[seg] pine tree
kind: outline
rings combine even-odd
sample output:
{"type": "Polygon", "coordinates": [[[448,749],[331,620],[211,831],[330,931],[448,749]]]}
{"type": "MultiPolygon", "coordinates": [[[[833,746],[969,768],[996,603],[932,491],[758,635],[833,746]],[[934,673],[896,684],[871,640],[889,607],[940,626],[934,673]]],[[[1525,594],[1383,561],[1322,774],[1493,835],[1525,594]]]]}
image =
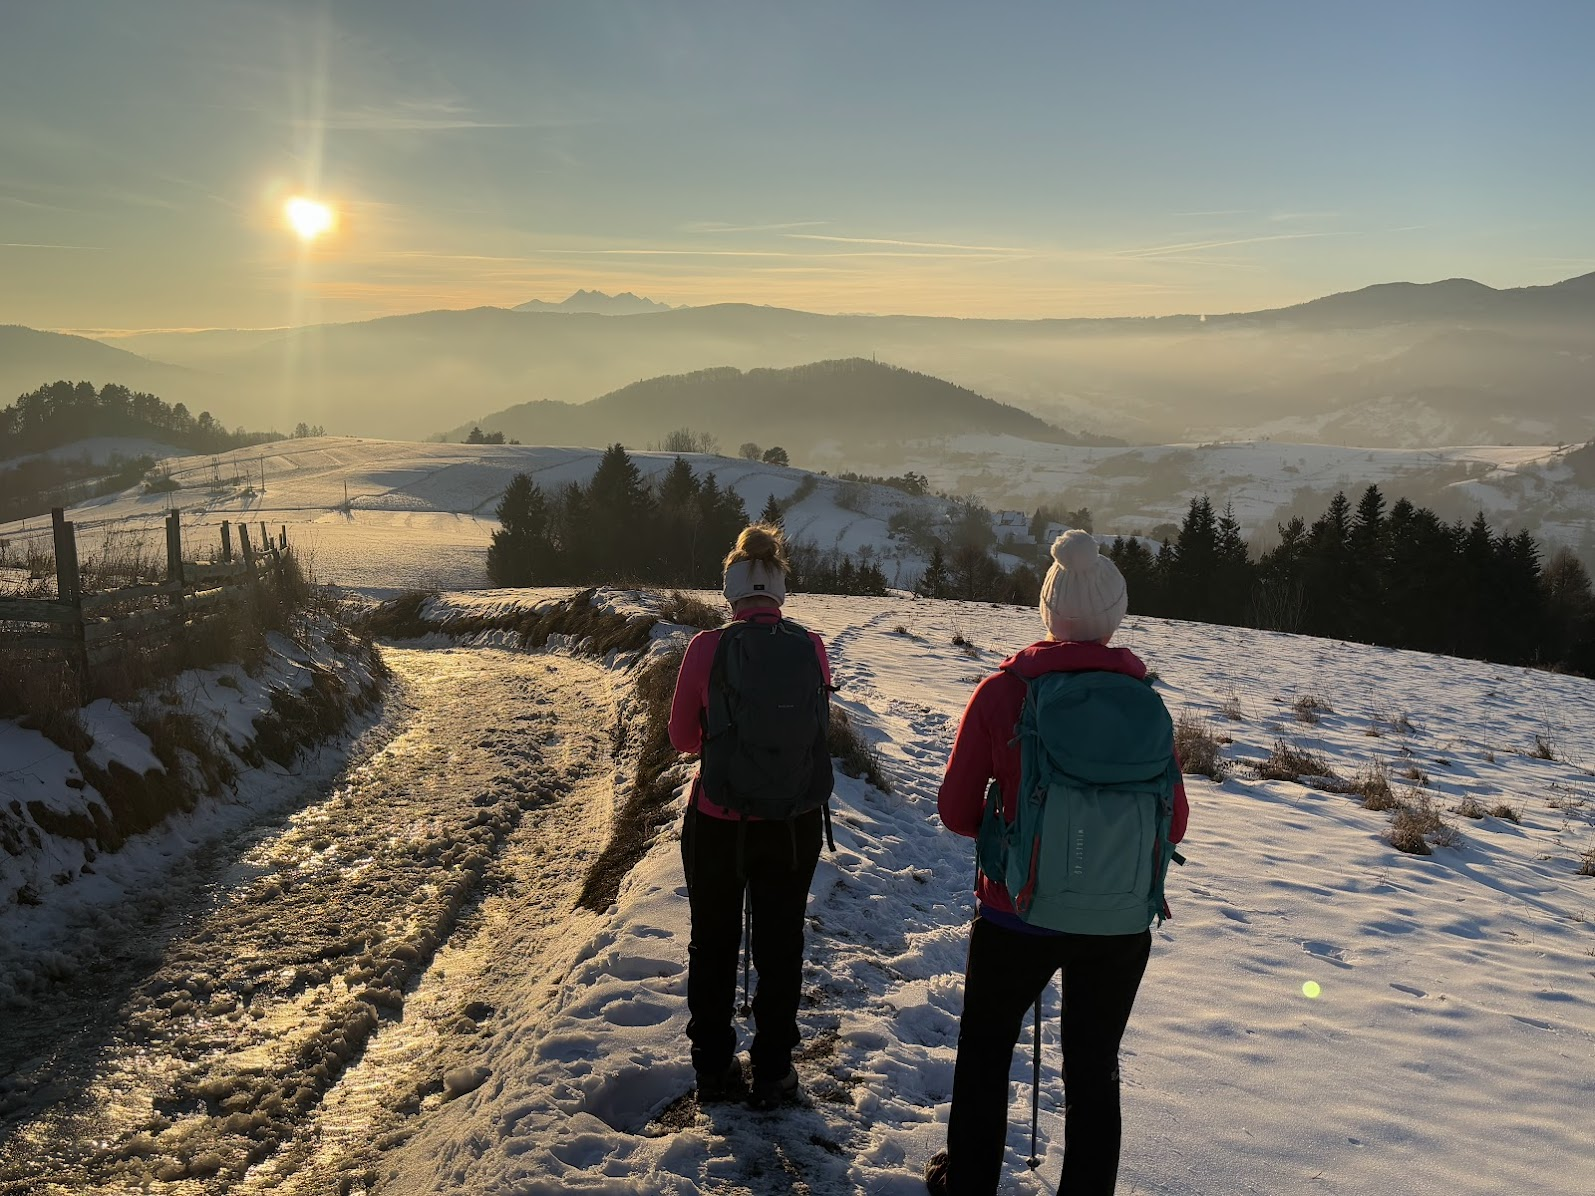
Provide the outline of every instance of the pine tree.
{"type": "Polygon", "coordinates": [[[617,443],[606,449],[589,484],[587,492],[594,564],[598,570],[597,580],[614,580],[624,576],[634,576],[638,566],[647,566],[648,528],[652,514],[650,497],[638,469],[621,444],[617,443]]]}
{"type": "Polygon", "coordinates": [[[524,587],[535,583],[550,568],[549,515],[545,495],[525,473],[513,477],[496,509],[500,527],[492,535],[487,558],[487,573],[493,585],[503,587],[524,587]]]}
{"type": "Polygon", "coordinates": [[[782,507],[771,493],[759,516],[759,522],[770,525],[784,528],[782,507]]]}
{"type": "Polygon", "coordinates": [[[950,592],[950,582],[941,545],[937,543],[932,548],[929,560],[916,588],[916,592],[923,597],[940,599],[948,597],[950,592]]]}

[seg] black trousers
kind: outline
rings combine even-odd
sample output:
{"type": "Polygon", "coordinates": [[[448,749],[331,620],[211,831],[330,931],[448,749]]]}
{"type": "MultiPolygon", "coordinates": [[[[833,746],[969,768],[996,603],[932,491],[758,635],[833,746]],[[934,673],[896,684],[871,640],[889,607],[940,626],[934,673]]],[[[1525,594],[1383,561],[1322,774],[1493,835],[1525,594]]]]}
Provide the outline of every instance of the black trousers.
{"type": "Polygon", "coordinates": [[[991,1196],[998,1188],[1008,1124],[1009,1070],[1023,1020],[1055,973],[1063,974],[1063,1040],[1065,1099],[1065,1150],[1060,1193],[1069,1196],[1109,1196],[1115,1189],[1121,1134],[1118,1052],[1150,951],[1151,931],[1121,936],[1033,935],[1011,930],[977,917],[972,925],[948,1134],[949,1192],[954,1196],[991,1196]]]}
{"type": "Polygon", "coordinates": [[[799,1040],[796,1017],[801,989],[806,904],[822,841],[822,813],[817,810],[788,821],[741,822],[708,817],[690,805],[682,829],[682,853],[691,914],[691,935],[688,953],[688,1032],[693,1066],[700,1073],[724,1072],[737,1050],[733,1023],[743,929],[744,891],[750,901],[753,967],[757,970],[757,990],[752,1003],[756,1032],[749,1052],[755,1081],[782,1079],[790,1068],[792,1052],[799,1040]],[[742,834],[742,876],[738,874],[738,834],[742,834]]]}

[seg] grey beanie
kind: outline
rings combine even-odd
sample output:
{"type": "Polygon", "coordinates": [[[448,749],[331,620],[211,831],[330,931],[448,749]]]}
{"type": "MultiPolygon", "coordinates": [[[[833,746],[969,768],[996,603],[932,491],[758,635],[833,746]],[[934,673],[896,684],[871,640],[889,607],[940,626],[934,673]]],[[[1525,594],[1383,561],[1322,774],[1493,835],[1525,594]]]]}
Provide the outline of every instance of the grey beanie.
{"type": "Polygon", "coordinates": [[[776,563],[755,559],[746,559],[733,563],[724,570],[723,593],[728,603],[733,604],[742,599],[759,596],[771,598],[778,605],[784,604],[786,596],[786,580],[784,571],[776,563]]]}

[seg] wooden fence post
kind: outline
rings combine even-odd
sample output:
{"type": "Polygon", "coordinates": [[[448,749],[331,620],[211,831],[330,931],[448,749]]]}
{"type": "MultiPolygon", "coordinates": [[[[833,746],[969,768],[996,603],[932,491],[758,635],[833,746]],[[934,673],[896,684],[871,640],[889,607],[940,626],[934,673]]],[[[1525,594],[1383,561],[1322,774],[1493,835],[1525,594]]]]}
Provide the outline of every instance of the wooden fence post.
{"type": "Polygon", "coordinates": [[[70,625],[72,638],[75,642],[75,671],[77,675],[80,703],[87,704],[91,690],[90,668],[86,642],[86,631],[83,616],[81,577],[75,535],[75,523],[64,520],[64,508],[52,508],[52,515],[57,581],[57,601],[74,609],[76,617],[70,625]]]}
{"type": "Polygon", "coordinates": [[[233,559],[233,550],[230,521],[224,520],[221,525],[222,553],[222,559],[224,563],[231,563],[233,559]]]}
{"type": "Polygon", "coordinates": [[[259,581],[254,550],[251,541],[248,524],[240,523],[238,527],[242,552],[252,589],[258,599],[258,585],[259,581]]]}

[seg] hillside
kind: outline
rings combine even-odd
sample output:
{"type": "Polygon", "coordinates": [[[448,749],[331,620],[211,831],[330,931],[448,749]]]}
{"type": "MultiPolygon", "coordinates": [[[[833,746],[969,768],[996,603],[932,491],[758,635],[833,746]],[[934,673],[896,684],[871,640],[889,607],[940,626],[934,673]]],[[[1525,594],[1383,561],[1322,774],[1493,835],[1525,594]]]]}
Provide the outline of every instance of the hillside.
{"type": "MultiPolygon", "coordinates": [[[[786,368],[820,360],[859,357],[883,359],[1021,408],[1058,427],[1155,442],[1255,436],[1279,421],[1294,421],[1292,435],[1325,441],[1342,434],[1392,448],[1429,446],[1439,428],[1453,428],[1451,442],[1488,432],[1496,442],[1576,442],[1595,436],[1595,408],[1584,393],[1558,386],[1541,395],[1535,378],[1581,377],[1576,363],[1595,356],[1595,281],[1588,275],[1549,286],[1496,290],[1468,280],[1385,284],[1272,311],[1158,318],[997,320],[820,314],[731,303],[630,315],[493,309],[427,312],[309,328],[136,334],[115,339],[117,347],[206,372],[204,392],[165,388],[168,397],[208,407],[226,422],[291,426],[302,420],[344,433],[423,436],[458,422],[463,412],[486,413],[533,401],[582,403],[644,379],[716,368],[786,368]],[[1468,377],[1469,356],[1444,337],[1459,330],[1523,338],[1512,356],[1518,385],[1506,391],[1468,377]],[[1431,351],[1419,355],[1410,376],[1392,378],[1369,368],[1438,338],[1431,351]],[[1390,409],[1378,420],[1354,414],[1381,401],[1390,409]],[[1482,424],[1473,413],[1493,402],[1498,417],[1482,424]]],[[[83,371],[35,360],[26,369],[24,387],[83,371]]]]}
{"type": "MultiPolygon", "coordinates": [[[[858,358],[814,363],[794,368],[741,371],[728,367],[638,382],[584,404],[529,403],[484,416],[472,423],[521,441],[550,444],[603,444],[626,438],[642,444],[661,440],[671,430],[687,427],[714,433],[727,451],[744,441],[783,446],[802,457],[831,442],[849,446],[975,433],[1005,434],[1048,443],[1093,443],[1095,438],[1071,436],[1034,416],[943,380],[858,358]]],[[[470,423],[450,431],[448,439],[462,439],[470,423]]]]}
{"type": "Polygon", "coordinates": [[[202,383],[190,371],[82,336],[43,331],[15,325],[4,325],[0,327],[0,404],[8,403],[18,395],[60,379],[87,378],[118,381],[138,389],[178,391],[177,400],[187,399],[197,393],[202,383]]]}

